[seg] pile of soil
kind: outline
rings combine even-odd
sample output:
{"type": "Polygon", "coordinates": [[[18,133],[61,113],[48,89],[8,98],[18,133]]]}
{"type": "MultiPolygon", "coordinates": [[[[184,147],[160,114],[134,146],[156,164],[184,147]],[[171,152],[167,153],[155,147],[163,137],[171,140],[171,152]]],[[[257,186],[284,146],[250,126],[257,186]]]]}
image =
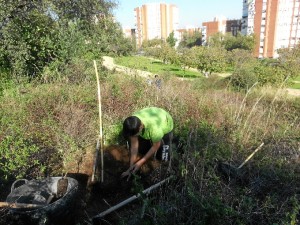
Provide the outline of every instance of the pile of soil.
{"type": "MultiPolygon", "coordinates": [[[[168,165],[156,160],[149,160],[140,170],[137,176],[127,180],[127,178],[122,178],[121,174],[129,168],[129,152],[126,146],[113,145],[107,147],[104,151],[104,161],[103,182],[100,181],[101,170],[101,166],[99,163],[98,165],[96,177],[98,177],[97,182],[92,183],[90,180],[92,173],[93,161],[87,160],[82,160],[79,173],[88,175],[87,183],[85,184],[79,181],[82,184],[81,195],[82,206],[84,213],[79,220],[90,218],[90,219],[113,206],[134,195],[137,194],[135,187],[135,183],[137,178],[140,185],[145,189],[158,182],[167,174],[161,172],[162,170],[166,171],[168,165]]],[[[116,224],[122,216],[122,214],[133,209],[138,204],[133,202],[117,210],[106,216],[102,220],[112,224],[116,224]]],[[[93,159],[94,151],[89,151],[86,156],[86,159],[93,159]]],[[[101,223],[101,219],[96,222],[101,223]]]]}

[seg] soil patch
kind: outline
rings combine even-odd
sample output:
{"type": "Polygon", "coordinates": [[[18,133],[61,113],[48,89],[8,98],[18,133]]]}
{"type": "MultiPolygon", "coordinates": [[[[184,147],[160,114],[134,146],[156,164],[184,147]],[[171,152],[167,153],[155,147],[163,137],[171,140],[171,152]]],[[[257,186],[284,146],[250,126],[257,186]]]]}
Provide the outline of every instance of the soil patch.
{"type": "MultiPolygon", "coordinates": [[[[147,188],[163,179],[164,174],[160,171],[166,171],[167,165],[156,160],[150,161],[142,167],[138,175],[129,180],[121,178],[121,174],[129,167],[129,152],[125,146],[112,145],[105,148],[104,153],[104,173],[103,182],[100,182],[101,167],[99,159],[96,177],[97,182],[92,183],[90,179],[91,178],[95,152],[93,147],[86,149],[86,153],[66,166],[67,176],[74,178],[79,182],[79,186],[78,195],[76,201],[76,206],[72,207],[72,211],[69,213],[72,215],[70,221],[62,221],[62,224],[66,225],[71,224],[117,224],[124,215],[135,208],[139,202],[133,202],[109,214],[103,218],[96,221],[92,222],[92,218],[111,207],[121,202],[147,188]]],[[[3,209],[0,213],[0,224],[5,221],[6,225],[14,224],[16,218],[14,218],[14,222],[10,223],[4,220],[12,218],[7,217],[7,209],[3,209]]],[[[22,221],[18,221],[18,224],[22,224],[22,221]]],[[[48,224],[52,224],[50,220],[48,224]]]]}

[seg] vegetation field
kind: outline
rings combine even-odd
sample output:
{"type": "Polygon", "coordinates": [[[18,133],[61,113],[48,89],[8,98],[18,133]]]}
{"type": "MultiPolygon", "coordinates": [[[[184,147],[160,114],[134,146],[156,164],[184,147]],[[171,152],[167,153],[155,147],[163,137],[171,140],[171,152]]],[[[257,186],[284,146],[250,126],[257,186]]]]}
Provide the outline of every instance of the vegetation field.
{"type": "Polygon", "coordinates": [[[187,69],[185,70],[179,66],[178,65],[166,64],[159,60],[147,57],[139,56],[129,56],[125,57],[119,57],[115,59],[115,63],[124,66],[131,68],[148,71],[153,73],[156,74],[173,74],[179,77],[193,78],[197,78],[201,77],[202,79],[203,75],[200,72],[196,71],[192,71],[191,69],[187,69]]]}
{"type": "Polygon", "coordinates": [[[300,89],[300,81],[299,83],[295,83],[291,85],[291,88],[298,89],[300,89]]]}
{"type": "MultiPolygon", "coordinates": [[[[62,219],[54,222],[45,214],[29,222],[6,206],[0,209],[0,224],[87,225],[105,224],[128,225],[170,224],[207,225],[293,225],[300,224],[300,99],[281,91],[289,79],[299,80],[300,44],[291,49],[278,49],[279,59],[255,59],[252,53],[255,43],[254,36],[223,34],[218,33],[210,37],[208,45],[201,42],[202,33],[184,35],[177,48],[174,33],[165,40],[148,40],[138,50],[134,40],[125,37],[119,24],[115,23],[112,13],[117,3],[109,0],[61,1],[41,1],[0,1],[0,201],[4,202],[11,189],[11,185],[18,179],[37,179],[63,175],[77,177],[79,184],[76,210],[64,209],[72,221],[67,223],[62,219]],[[174,119],[174,139],[171,162],[167,165],[157,159],[150,160],[128,181],[121,178],[121,174],[129,167],[129,154],[126,141],[122,134],[123,120],[136,111],[149,106],[161,107],[168,111],[174,119]],[[107,69],[102,64],[103,56],[115,57],[117,64],[158,74],[162,80],[161,85],[150,85],[144,77],[133,74],[130,70],[107,69]],[[131,196],[139,195],[140,199],[95,222],[94,216],[131,196]],[[97,165],[96,182],[91,181],[97,141],[103,140],[103,171],[99,170],[101,163],[97,165]],[[171,175],[171,179],[148,196],[141,191],[171,175]],[[232,75],[220,79],[216,74],[225,72],[232,75]],[[133,56],[142,50],[148,57],[133,56]],[[203,79],[178,79],[178,77],[199,78],[203,79]],[[186,68],[197,68],[196,72],[186,68]],[[102,125],[103,135],[99,135],[102,125]]],[[[296,81],[295,88],[300,88],[296,81]]]]}
{"type": "Polygon", "coordinates": [[[296,77],[295,79],[293,79],[291,83],[292,83],[291,86],[291,88],[298,89],[300,89],[300,76],[296,77]]]}
{"type": "MultiPolygon", "coordinates": [[[[238,93],[225,89],[215,89],[213,78],[181,81],[172,77],[164,82],[161,90],[147,84],[142,78],[128,77],[121,74],[101,71],[103,130],[106,145],[125,145],[125,141],[120,135],[123,119],[134,111],[147,106],[156,106],[164,108],[170,112],[175,122],[175,134],[182,144],[181,152],[175,152],[172,171],[176,179],[162,189],[161,194],[142,199],[139,204],[145,205],[142,210],[138,205],[133,211],[127,208],[118,212],[119,224],[132,224],[131,220],[139,221],[133,224],[147,224],[158,220],[162,224],[199,224],[235,224],[237,220],[242,224],[262,224],[287,224],[297,220],[299,203],[296,197],[300,186],[298,177],[300,169],[297,156],[299,145],[299,102],[282,96],[263,95],[258,92],[238,93]],[[239,172],[234,170],[263,142],[263,147],[239,172]]],[[[96,80],[92,71],[85,73],[90,79],[81,83],[56,82],[44,85],[18,85],[6,87],[1,98],[1,154],[5,158],[1,161],[2,199],[8,191],[9,184],[16,178],[33,178],[58,175],[75,170],[71,163],[80,166],[89,146],[94,147],[98,129],[98,109],[96,80]]],[[[87,215],[78,214],[77,224],[89,224],[87,216],[92,217],[94,211],[89,211],[91,205],[84,205],[87,215]]],[[[116,196],[122,191],[118,185],[110,188],[116,196]]],[[[112,164],[112,159],[106,159],[105,168],[112,164]]],[[[86,68],[92,67],[92,62],[88,62],[86,68]]],[[[106,191],[107,195],[106,200],[112,193],[106,191]]],[[[119,171],[119,166],[111,171],[119,171]]]]}

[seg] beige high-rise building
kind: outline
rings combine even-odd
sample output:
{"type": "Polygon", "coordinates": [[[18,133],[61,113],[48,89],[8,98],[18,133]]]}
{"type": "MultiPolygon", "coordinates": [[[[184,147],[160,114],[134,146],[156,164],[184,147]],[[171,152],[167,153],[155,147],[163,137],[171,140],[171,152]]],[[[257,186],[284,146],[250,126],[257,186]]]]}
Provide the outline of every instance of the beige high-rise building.
{"type": "Polygon", "coordinates": [[[230,33],[235,36],[237,35],[237,33],[241,31],[241,20],[233,19],[227,20],[225,17],[221,16],[217,16],[219,17],[215,17],[213,21],[203,22],[202,25],[203,45],[207,44],[208,41],[211,36],[217,33],[223,33],[221,34],[230,33]]]}
{"type": "Polygon", "coordinates": [[[176,30],[178,29],[179,19],[179,11],[176,5],[171,4],[157,3],[149,3],[134,9],[135,13],[136,25],[135,23],[136,29],[136,33],[137,45],[139,48],[144,40],[149,40],[157,38],[166,40],[170,33],[174,31],[175,37],[177,36],[176,30]]]}
{"type": "Polygon", "coordinates": [[[300,0],[243,0],[243,8],[242,31],[243,34],[248,35],[254,33],[256,38],[256,45],[254,53],[255,56],[261,58],[277,58],[278,56],[277,50],[281,48],[293,48],[300,40],[300,0]]]}

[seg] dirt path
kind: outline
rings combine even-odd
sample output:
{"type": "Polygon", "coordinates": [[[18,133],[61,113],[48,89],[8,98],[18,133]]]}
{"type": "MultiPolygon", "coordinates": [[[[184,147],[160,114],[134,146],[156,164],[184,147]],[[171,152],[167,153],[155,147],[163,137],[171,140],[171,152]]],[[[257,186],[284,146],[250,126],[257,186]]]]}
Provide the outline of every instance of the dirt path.
{"type": "Polygon", "coordinates": [[[288,94],[295,96],[300,97],[300,90],[298,89],[294,89],[288,88],[285,90],[289,93],[288,94]]]}
{"type": "MultiPolygon", "coordinates": [[[[133,69],[123,66],[118,65],[114,63],[114,59],[112,57],[104,56],[103,59],[103,66],[110,70],[115,70],[119,72],[123,72],[129,75],[138,75],[145,78],[150,78],[154,76],[154,74],[150,72],[134,69],[133,69]]],[[[297,97],[300,97],[300,91],[299,89],[295,89],[287,88],[285,90],[289,95],[297,97]]],[[[223,77],[228,76],[228,74],[222,74],[223,77]]]]}
{"type": "Polygon", "coordinates": [[[150,72],[134,69],[129,68],[124,66],[117,65],[114,63],[114,59],[112,57],[104,56],[103,59],[103,66],[110,70],[116,70],[118,72],[123,72],[129,75],[137,75],[145,78],[149,78],[154,76],[154,74],[150,72]]]}

